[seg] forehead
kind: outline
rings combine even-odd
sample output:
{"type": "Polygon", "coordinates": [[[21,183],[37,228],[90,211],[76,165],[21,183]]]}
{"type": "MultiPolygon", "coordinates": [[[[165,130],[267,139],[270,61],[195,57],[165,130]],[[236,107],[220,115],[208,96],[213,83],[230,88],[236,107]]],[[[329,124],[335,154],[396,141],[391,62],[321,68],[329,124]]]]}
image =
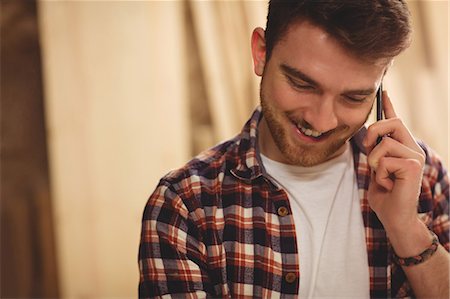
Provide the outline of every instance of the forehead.
{"type": "Polygon", "coordinates": [[[340,83],[355,81],[361,84],[370,85],[377,84],[380,80],[388,65],[387,60],[369,61],[365,60],[351,52],[343,46],[331,35],[322,28],[307,21],[299,21],[290,25],[286,32],[273,49],[271,60],[274,59],[277,64],[283,63],[306,72],[313,77],[325,80],[332,78],[340,83]]]}
{"type": "Polygon", "coordinates": [[[297,31],[297,33],[304,33],[312,29],[316,32],[320,31],[324,35],[328,36],[328,38],[333,40],[342,47],[346,49],[348,53],[352,53],[356,57],[362,61],[365,61],[369,63],[383,65],[389,65],[393,56],[387,56],[385,57],[381,55],[377,57],[375,54],[371,55],[370,53],[377,53],[376,49],[372,47],[367,42],[369,38],[363,42],[367,46],[361,46],[361,44],[356,43],[351,40],[351,34],[345,31],[336,30],[333,26],[329,28],[321,24],[316,22],[306,15],[302,15],[295,18],[286,24],[280,32],[279,37],[275,39],[273,46],[274,47],[279,43],[289,38],[288,33],[292,34],[293,31],[297,31]],[[297,30],[300,28],[304,30],[297,30]]]}

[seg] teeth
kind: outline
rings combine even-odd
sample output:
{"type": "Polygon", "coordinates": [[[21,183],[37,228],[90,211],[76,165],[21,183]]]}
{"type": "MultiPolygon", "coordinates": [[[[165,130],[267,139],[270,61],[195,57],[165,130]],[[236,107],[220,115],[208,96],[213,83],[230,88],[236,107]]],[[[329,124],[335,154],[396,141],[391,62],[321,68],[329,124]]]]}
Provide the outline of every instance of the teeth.
{"type": "Polygon", "coordinates": [[[316,138],[321,136],[323,134],[321,133],[320,132],[309,129],[307,129],[301,126],[302,125],[297,125],[298,128],[307,136],[311,136],[316,138]]]}

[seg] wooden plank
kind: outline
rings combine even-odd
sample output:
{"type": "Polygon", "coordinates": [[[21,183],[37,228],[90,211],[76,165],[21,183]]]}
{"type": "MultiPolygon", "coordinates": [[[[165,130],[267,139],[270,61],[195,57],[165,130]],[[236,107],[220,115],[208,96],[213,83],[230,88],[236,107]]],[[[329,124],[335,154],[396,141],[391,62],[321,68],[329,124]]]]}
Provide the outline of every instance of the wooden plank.
{"type": "Polygon", "coordinates": [[[0,85],[1,111],[1,224],[1,298],[55,298],[59,296],[51,196],[49,192],[49,179],[41,70],[41,64],[36,4],[34,1],[7,0],[1,2],[1,51],[1,81],[0,85]]]}

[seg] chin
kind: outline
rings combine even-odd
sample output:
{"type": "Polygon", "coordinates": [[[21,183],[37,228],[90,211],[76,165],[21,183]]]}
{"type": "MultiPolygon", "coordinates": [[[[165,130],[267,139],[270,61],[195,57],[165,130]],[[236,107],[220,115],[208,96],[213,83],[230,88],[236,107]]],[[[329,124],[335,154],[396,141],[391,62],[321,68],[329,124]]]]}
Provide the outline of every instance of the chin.
{"type": "Polygon", "coordinates": [[[304,146],[286,142],[286,140],[278,140],[277,143],[278,148],[288,164],[301,166],[305,167],[309,167],[321,164],[339,155],[339,151],[345,143],[347,139],[340,139],[335,141],[330,144],[325,144],[319,148],[315,147],[307,148],[304,146]]]}

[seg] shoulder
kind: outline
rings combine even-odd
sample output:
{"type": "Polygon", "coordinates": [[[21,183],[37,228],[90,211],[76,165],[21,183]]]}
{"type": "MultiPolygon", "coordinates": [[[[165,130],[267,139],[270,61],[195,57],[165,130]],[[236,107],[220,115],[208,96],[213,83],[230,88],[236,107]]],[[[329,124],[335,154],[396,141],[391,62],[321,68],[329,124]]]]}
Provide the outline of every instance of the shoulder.
{"type": "Polygon", "coordinates": [[[161,182],[173,186],[177,191],[187,187],[196,187],[191,184],[202,183],[204,186],[214,182],[219,176],[229,168],[233,167],[237,162],[238,157],[237,148],[239,143],[239,139],[237,136],[236,138],[223,142],[200,153],[180,168],[172,170],[161,179],[161,182]]]}
{"type": "Polygon", "coordinates": [[[149,216],[148,212],[160,210],[156,207],[161,206],[186,218],[202,210],[205,202],[214,197],[219,191],[223,179],[229,170],[237,163],[238,153],[239,137],[221,143],[213,147],[202,152],[181,167],[171,171],[161,178],[155,190],[148,200],[145,213],[149,216]]]}

